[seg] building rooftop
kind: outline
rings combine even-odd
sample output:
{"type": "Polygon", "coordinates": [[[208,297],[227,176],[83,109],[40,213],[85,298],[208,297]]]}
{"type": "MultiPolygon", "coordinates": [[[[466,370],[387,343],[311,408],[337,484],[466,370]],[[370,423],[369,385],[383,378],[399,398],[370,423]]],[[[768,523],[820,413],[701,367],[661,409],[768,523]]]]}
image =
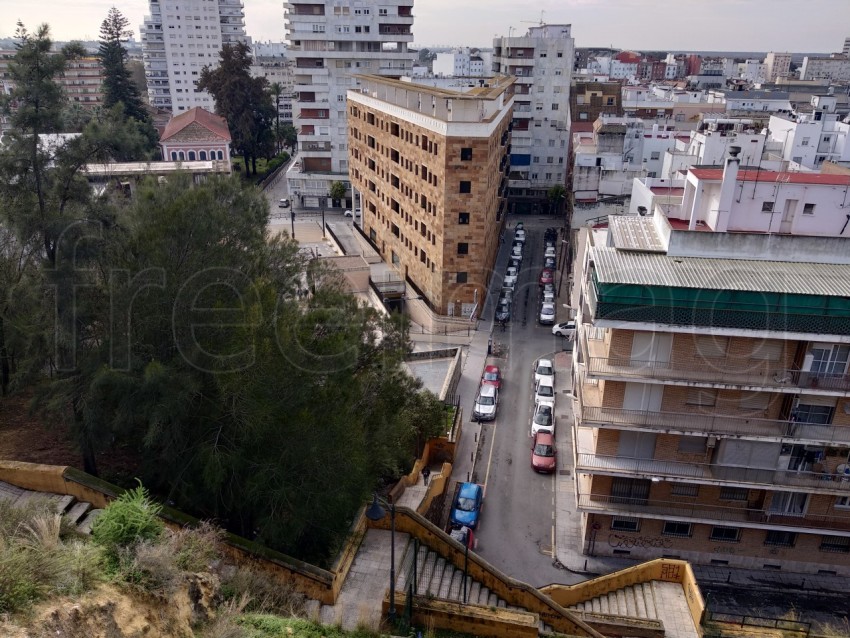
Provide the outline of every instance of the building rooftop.
{"type": "Polygon", "coordinates": [[[480,86],[469,89],[454,89],[431,86],[413,81],[409,82],[372,74],[360,74],[353,76],[364,83],[364,89],[368,87],[366,83],[380,84],[405,91],[413,91],[426,95],[457,100],[497,99],[511,85],[517,80],[513,76],[503,75],[496,75],[485,78],[474,78],[478,80],[485,80],[489,86],[480,86]]]}
{"type": "Polygon", "coordinates": [[[166,126],[161,138],[162,142],[174,136],[193,123],[197,122],[201,126],[209,131],[217,137],[230,141],[231,137],[228,126],[225,119],[206,110],[200,107],[193,107],[187,111],[171,118],[166,126]]]}
{"type": "Polygon", "coordinates": [[[672,257],[663,253],[641,252],[605,246],[595,246],[592,254],[597,280],[600,284],[616,284],[775,293],[850,297],[850,265],[799,263],[772,261],[755,261],[740,259],[724,259],[672,257]]]}
{"type": "MultiPolygon", "coordinates": [[[[774,182],[798,184],[845,186],[850,185],[850,176],[843,175],[803,172],[783,172],[751,169],[738,171],[737,181],[754,182],[774,182]]],[[[712,181],[722,181],[723,168],[696,168],[689,171],[698,179],[712,181]]]]}

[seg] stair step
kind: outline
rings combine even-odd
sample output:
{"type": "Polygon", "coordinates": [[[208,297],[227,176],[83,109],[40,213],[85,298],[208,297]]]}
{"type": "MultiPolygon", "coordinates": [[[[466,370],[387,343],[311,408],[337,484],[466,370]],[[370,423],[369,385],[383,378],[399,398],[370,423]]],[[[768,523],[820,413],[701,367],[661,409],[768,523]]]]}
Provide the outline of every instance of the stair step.
{"type": "Polygon", "coordinates": [[[463,602],[463,572],[456,568],[449,588],[448,597],[449,599],[463,602]]]}
{"type": "Polygon", "coordinates": [[[497,603],[497,607],[504,608],[508,607],[506,601],[500,598],[499,598],[497,603]]]}
{"type": "Polygon", "coordinates": [[[478,604],[486,606],[488,605],[490,590],[484,586],[480,586],[479,594],[478,599],[478,604]]]}
{"type": "Polygon", "coordinates": [[[596,597],[591,600],[591,611],[595,613],[601,613],[601,603],[599,598],[597,597],[596,597]]]}
{"type": "Polygon", "coordinates": [[[624,595],[626,599],[626,603],[627,615],[630,617],[637,617],[637,610],[635,598],[635,593],[633,587],[629,587],[624,590],[624,595]]]}
{"type": "Polygon", "coordinates": [[[91,534],[91,530],[92,526],[95,521],[104,511],[103,509],[94,509],[89,512],[78,526],[78,531],[84,534],[91,534]]]}
{"type": "Polygon", "coordinates": [[[471,581],[468,584],[468,602],[472,604],[478,604],[478,601],[481,589],[481,584],[477,581],[471,581]]]}
{"type": "Polygon", "coordinates": [[[64,514],[68,509],[75,501],[75,497],[71,495],[62,495],[56,503],[56,513],[64,514]]]}
{"type": "Polygon", "coordinates": [[[599,601],[600,599],[600,607],[601,613],[606,614],[610,613],[609,608],[610,610],[609,601],[607,595],[603,596],[600,596],[599,601]]]}
{"type": "Polygon", "coordinates": [[[417,583],[417,593],[424,594],[427,592],[428,580],[433,569],[433,563],[437,556],[426,548],[420,548],[421,561],[418,566],[417,583]]]}
{"type": "Polygon", "coordinates": [[[499,599],[497,595],[493,592],[490,592],[488,599],[488,605],[491,606],[497,606],[499,599]]]}
{"type": "Polygon", "coordinates": [[[442,599],[448,599],[450,598],[449,594],[454,577],[457,571],[453,565],[447,562],[445,568],[441,577],[437,596],[442,599]]]}
{"type": "Polygon", "coordinates": [[[648,614],[647,611],[644,597],[643,584],[641,583],[634,586],[635,588],[635,595],[636,611],[637,617],[642,618],[648,618],[648,614]]]}
{"type": "Polygon", "coordinates": [[[78,502],[68,511],[66,515],[69,521],[73,525],[77,525],[88,511],[92,508],[91,504],[87,502],[78,502]]]}
{"type": "Polygon", "coordinates": [[[426,593],[431,593],[434,597],[438,596],[443,573],[446,565],[445,559],[437,555],[434,567],[426,593]]]}
{"type": "Polygon", "coordinates": [[[653,594],[651,583],[642,583],[644,601],[647,612],[647,618],[653,619],[657,619],[657,611],[653,594]]]}
{"type": "Polygon", "coordinates": [[[627,610],[625,596],[625,592],[621,589],[616,591],[617,603],[617,615],[628,615],[627,610]]]}

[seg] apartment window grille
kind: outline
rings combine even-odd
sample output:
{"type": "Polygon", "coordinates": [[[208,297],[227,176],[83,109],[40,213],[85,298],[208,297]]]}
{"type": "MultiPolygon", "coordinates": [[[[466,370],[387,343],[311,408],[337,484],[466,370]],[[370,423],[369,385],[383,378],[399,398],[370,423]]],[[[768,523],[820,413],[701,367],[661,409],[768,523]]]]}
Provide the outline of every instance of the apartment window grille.
{"type": "Polygon", "coordinates": [[[850,536],[823,536],[819,547],[820,551],[835,553],[850,553],[850,536]]]}
{"type": "Polygon", "coordinates": [[[797,534],[792,532],[773,530],[767,532],[764,543],[765,545],[776,546],[791,547],[795,546],[797,534]]]}
{"type": "Polygon", "coordinates": [[[611,529],[616,531],[633,532],[638,532],[640,529],[640,520],[636,518],[622,517],[612,517],[611,529]]]}
{"type": "Polygon", "coordinates": [[[692,525],[693,524],[673,521],[665,521],[662,530],[662,535],[665,536],[681,537],[686,538],[691,536],[692,530],[692,525]]]}
{"type": "Polygon", "coordinates": [[[721,526],[713,526],[710,533],[710,540],[718,542],[727,542],[734,543],[739,542],[741,533],[740,528],[721,526]]]}
{"type": "Polygon", "coordinates": [[[697,497],[699,493],[699,484],[675,483],[671,487],[671,495],[676,496],[697,497]]]}
{"type": "Polygon", "coordinates": [[[765,212],[770,213],[774,212],[774,206],[775,202],[773,201],[764,201],[762,204],[762,212],[765,212]]]}
{"type": "Polygon", "coordinates": [[[752,411],[764,411],[769,407],[771,396],[768,392],[747,392],[740,397],[739,407],[741,410],[752,411]]]}
{"type": "Polygon", "coordinates": [[[710,407],[716,406],[717,390],[713,389],[695,388],[688,389],[688,393],[685,404],[690,405],[710,407]]]}
{"type": "Polygon", "coordinates": [[[470,214],[467,212],[462,212],[458,214],[458,224],[461,225],[465,225],[469,224],[470,220],[470,214]]]}
{"type": "Polygon", "coordinates": [[[696,347],[697,351],[701,357],[706,359],[719,358],[725,358],[727,354],[729,341],[729,337],[711,336],[698,336],[696,340],[696,347]]]}
{"type": "Polygon", "coordinates": [[[811,203],[805,203],[803,209],[803,214],[806,215],[814,215],[815,208],[815,204],[811,203]]]}
{"type": "Polygon", "coordinates": [[[642,479],[620,478],[614,478],[612,482],[611,493],[611,503],[637,504],[646,504],[648,500],[651,481],[642,479]]]}
{"type": "Polygon", "coordinates": [[[460,255],[465,255],[469,254],[469,244],[465,242],[461,242],[457,244],[457,254],[460,255]]]}

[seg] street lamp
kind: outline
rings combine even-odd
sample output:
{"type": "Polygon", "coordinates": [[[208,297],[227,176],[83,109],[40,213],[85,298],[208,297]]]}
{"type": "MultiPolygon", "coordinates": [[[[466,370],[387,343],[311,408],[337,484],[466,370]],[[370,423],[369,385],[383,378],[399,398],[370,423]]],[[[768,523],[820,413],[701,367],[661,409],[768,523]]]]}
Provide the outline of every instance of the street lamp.
{"type": "Polygon", "coordinates": [[[388,612],[388,618],[391,623],[396,619],[395,595],[395,507],[394,503],[389,503],[374,493],[372,503],[366,511],[364,516],[373,521],[378,521],[383,519],[387,513],[381,503],[389,507],[391,526],[391,555],[390,578],[390,604],[388,612]]]}

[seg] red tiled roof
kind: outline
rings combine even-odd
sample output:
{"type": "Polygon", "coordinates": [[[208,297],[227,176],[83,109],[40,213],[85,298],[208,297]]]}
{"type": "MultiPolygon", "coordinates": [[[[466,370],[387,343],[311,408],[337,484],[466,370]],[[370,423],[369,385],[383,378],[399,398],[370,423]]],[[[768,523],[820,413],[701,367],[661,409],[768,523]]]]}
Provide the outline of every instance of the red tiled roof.
{"type": "Polygon", "coordinates": [[[165,128],[160,141],[165,141],[179,132],[194,122],[196,122],[218,137],[230,141],[231,137],[228,126],[224,118],[209,112],[200,107],[194,107],[181,114],[171,118],[165,128]]]}
{"type": "MultiPolygon", "coordinates": [[[[812,184],[846,186],[850,185],[850,175],[841,175],[817,173],[795,173],[771,171],[742,170],[738,172],[737,181],[777,182],[799,184],[812,184]]],[[[722,181],[723,169],[691,169],[690,172],[698,179],[714,181],[722,181]]]]}

